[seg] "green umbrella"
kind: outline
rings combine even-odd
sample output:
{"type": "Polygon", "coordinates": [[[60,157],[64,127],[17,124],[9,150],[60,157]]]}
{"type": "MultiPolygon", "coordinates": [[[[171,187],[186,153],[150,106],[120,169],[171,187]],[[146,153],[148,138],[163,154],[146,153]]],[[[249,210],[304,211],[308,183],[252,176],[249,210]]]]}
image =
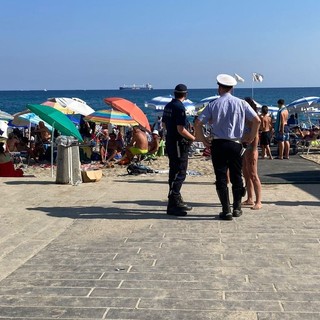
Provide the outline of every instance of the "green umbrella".
{"type": "MultiPolygon", "coordinates": [[[[40,117],[44,121],[53,127],[53,130],[56,129],[63,135],[72,136],[76,138],[82,142],[83,140],[78,130],[71,120],[64,114],[58,110],[52,107],[44,105],[34,104],[27,104],[27,108],[40,117]]],[[[51,147],[51,175],[53,178],[53,147],[51,147]]],[[[52,141],[51,146],[53,146],[53,139],[54,135],[52,131],[52,141]]]]}
{"type": "Polygon", "coordinates": [[[27,104],[27,108],[37,115],[43,120],[53,127],[53,128],[58,130],[62,135],[72,136],[76,138],[82,142],[83,140],[78,130],[71,120],[64,114],[58,110],[54,108],[45,105],[33,104],[27,104]]]}

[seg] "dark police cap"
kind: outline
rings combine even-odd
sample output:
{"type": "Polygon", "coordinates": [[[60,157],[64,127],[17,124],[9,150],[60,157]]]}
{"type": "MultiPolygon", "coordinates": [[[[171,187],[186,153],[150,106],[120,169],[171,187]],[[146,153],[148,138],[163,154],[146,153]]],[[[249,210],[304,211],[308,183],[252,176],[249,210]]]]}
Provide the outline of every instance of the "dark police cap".
{"type": "Polygon", "coordinates": [[[186,93],[188,92],[187,87],[187,86],[183,84],[179,84],[176,86],[174,91],[178,93],[186,93]]]}

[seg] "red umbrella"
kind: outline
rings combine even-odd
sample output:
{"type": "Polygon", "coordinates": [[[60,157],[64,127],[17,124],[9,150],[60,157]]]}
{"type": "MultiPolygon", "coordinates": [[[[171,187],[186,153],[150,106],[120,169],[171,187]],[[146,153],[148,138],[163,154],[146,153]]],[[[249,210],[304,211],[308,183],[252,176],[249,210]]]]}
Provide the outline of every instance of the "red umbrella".
{"type": "Polygon", "coordinates": [[[130,101],[122,98],[116,97],[113,97],[109,98],[105,98],[104,101],[107,104],[111,106],[115,109],[119,111],[123,112],[130,116],[143,127],[149,131],[151,131],[151,128],[148,120],[146,116],[143,112],[137,105],[130,101]]]}

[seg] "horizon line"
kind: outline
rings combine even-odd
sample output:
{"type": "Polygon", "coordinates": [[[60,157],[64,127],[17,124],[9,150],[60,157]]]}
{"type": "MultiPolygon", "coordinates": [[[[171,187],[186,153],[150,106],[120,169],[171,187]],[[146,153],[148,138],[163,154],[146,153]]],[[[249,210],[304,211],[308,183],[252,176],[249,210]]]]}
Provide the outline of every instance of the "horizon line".
{"type": "MultiPolygon", "coordinates": [[[[119,89],[6,89],[4,90],[0,90],[0,92],[15,91],[21,91],[19,92],[28,91],[38,91],[42,92],[55,91],[123,91],[119,89]]],[[[261,89],[286,89],[307,88],[320,88],[320,86],[295,86],[291,87],[254,87],[254,90],[261,89]]],[[[171,88],[160,88],[156,89],[154,88],[151,90],[128,90],[126,91],[133,92],[146,92],[144,91],[150,92],[158,90],[174,90],[171,88]]],[[[217,88],[215,88],[188,88],[188,90],[213,90],[217,88]]],[[[241,89],[252,90],[252,87],[234,87],[234,89],[241,89]]]]}

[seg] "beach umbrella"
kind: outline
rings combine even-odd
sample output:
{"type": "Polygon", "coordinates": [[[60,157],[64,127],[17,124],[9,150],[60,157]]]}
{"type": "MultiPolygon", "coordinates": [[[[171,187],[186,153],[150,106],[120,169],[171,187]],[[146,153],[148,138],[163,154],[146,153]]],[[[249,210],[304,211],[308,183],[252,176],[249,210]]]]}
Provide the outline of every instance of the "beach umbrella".
{"type": "Polygon", "coordinates": [[[219,95],[214,95],[216,96],[211,96],[204,98],[195,104],[195,109],[199,112],[201,108],[203,111],[204,107],[206,107],[209,103],[209,102],[213,101],[220,97],[219,95]]]}
{"type": "MultiPolygon", "coordinates": [[[[43,121],[39,116],[29,110],[25,110],[14,114],[13,117],[12,124],[16,126],[25,126],[23,127],[29,126],[29,128],[32,124],[36,125],[40,122],[38,121],[43,121]]],[[[45,122],[46,127],[51,131],[52,131],[52,127],[47,123],[45,122]]]]}
{"type": "Polygon", "coordinates": [[[76,138],[82,142],[83,140],[78,130],[72,121],[64,114],[58,110],[54,108],[48,106],[36,104],[27,104],[27,108],[37,115],[44,121],[50,125],[55,129],[57,129],[62,135],[72,136],[76,138]]]}
{"type": "Polygon", "coordinates": [[[40,104],[42,105],[50,107],[60,111],[61,112],[65,114],[75,114],[75,112],[70,109],[67,108],[59,104],[58,102],[54,101],[46,100],[48,101],[46,101],[40,104]]]}
{"type": "Polygon", "coordinates": [[[145,103],[145,107],[157,111],[163,111],[166,104],[168,104],[173,98],[173,96],[172,95],[169,95],[165,96],[158,96],[151,99],[150,101],[146,102],[145,103]]]}
{"type": "Polygon", "coordinates": [[[310,96],[312,97],[304,97],[296,100],[290,103],[286,106],[290,114],[291,113],[301,113],[307,118],[310,125],[311,127],[312,123],[309,112],[310,112],[313,107],[312,106],[313,102],[315,107],[316,103],[320,98],[320,97],[316,97],[310,96]]]}
{"type": "Polygon", "coordinates": [[[57,103],[61,106],[69,110],[73,111],[73,113],[79,114],[85,116],[86,116],[94,112],[95,110],[90,107],[90,106],[86,104],[86,102],[78,98],[67,98],[63,97],[59,98],[49,98],[48,101],[51,102],[57,103]]]}
{"type": "Polygon", "coordinates": [[[140,125],[146,129],[146,130],[151,131],[151,128],[148,120],[146,115],[143,112],[137,105],[130,101],[122,98],[116,97],[112,97],[110,98],[106,98],[105,97],[104,102],[112,107],[117,110],[125,113],[130,116],[140,125]]]}
{"type": "MultiPolygon", "coordinates": [[[[163,112],[165,106],[174,98],[171,94],[166,96],[158,96],[153,98],[149,101],[145,102],[145,107],[155,111],[163,112]]],[[[196,109],[194,103],[189,99],[187,99],[183,101],[184,106],[185,106],[187,116],[188,115],[194,115],[196,109]]]]}
{"type": "Polygon", "coordinates": [[[0,142],[4,142],[6,141],[8,137],[7,134],[8,124],[6,120],[0,120],[0,142]]]}
{"type": "MultiPolygon", "coordinates": [[[[63,135],[72,136],[76,138],[82,142],[83,140],[78,130],[71,120],[64,114],[58,110],[54,108],[45,105],[33,104],[27,104],[27,108],[37,115],[44,121],[52,126],[53,130],[56,129],[63,135]]],[[[51,172],[53,178],[53,141],[54,135],[52,132],[51,151],[51,172]]]]}
{"type": "Polygon", "coordinates": [[[311,105],[314,102],[320,99],[319,97],[304,97],[299,99],[298,99],[290,103],[286,106],[289,112],[303,112],[307,110],[311,105]]]}
{"type": "Polygon", "coordinates": [[[114,109],[106,109],[104,110],[99,110],[85,117],[84,118],[85,121],[89,121],[97,123],[106,123],[121,126],[135,126],[139,124],[131,117],[125,113],[118,111],[114,109]]]}
{"type": "Polygon", "coordinates": [[[13,119],[13,116],[10,114],[4,111],[1,111],[0,109],[0,120],[3,120],[8,121],[13,119]]]}
{"type": "Polygon", "coordinates": [[[317,99],[313,101],[310,105],[311,110],[313,110],[317,112],[318,110],[319,112],[320,104],[320,98],[317,98],[317,99]]]}

